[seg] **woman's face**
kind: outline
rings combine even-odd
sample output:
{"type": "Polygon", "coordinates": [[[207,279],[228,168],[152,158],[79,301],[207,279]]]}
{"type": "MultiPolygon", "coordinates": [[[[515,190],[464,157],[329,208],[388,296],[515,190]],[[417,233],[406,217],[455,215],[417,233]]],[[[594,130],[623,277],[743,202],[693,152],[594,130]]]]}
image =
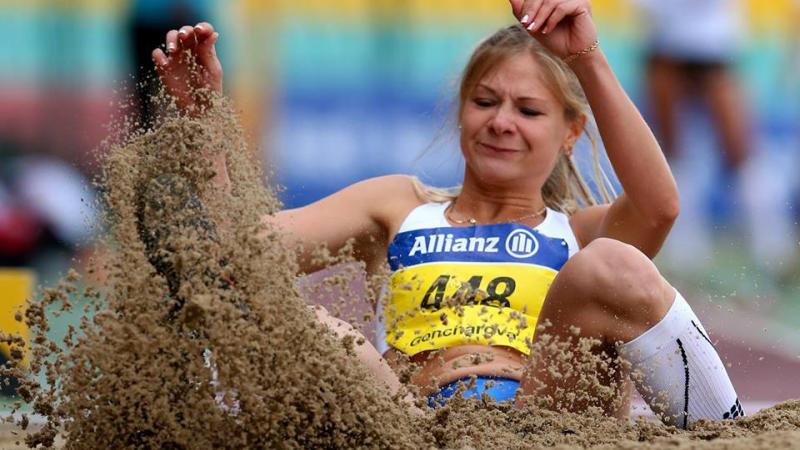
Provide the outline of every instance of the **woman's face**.
{"type": "Polygon", "coordinates": [[[532,55],[525,53],[516,55],[505,60],[481,80],[463,104],[460,120],[461,133],[460,141],[467,168],[467,176],[475,176],[479,181],[492,185],[515,184],[524,189],[541,188],[553,169],[565,145],[571,145],[580,133],[580,129],[567,122],[564,115],[564,107],[547,86],[541,74],[541,68],[532,55]]]}

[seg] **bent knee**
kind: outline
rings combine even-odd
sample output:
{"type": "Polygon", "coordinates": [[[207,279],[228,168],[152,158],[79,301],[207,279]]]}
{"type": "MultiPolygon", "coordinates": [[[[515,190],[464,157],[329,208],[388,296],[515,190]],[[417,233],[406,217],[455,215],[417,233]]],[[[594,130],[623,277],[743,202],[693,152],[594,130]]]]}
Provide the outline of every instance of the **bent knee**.
{"type": "Polygon", "coordinates": [[[659,311],[668,307],[674,296],[673,288],[667,283],[651,260],[634,246],[610,238],[597,238],[569,260],[562,270],[571,283],[576,283],[586,290],[586,298],[598,302],[607,309],[619,313],[632,310],[648,310],[659,311]]]}
{"type": "Polygon", "coordinates": [[[634,246],[609,238],[598,238],[578,252],[568,263],[569,267],[564,268],[578,273],[582,277],[590,278],[595,286],[613,286],[634,284],[634,281],[643,283],[660,281],[661,277],[651,260],[634,246]]]}

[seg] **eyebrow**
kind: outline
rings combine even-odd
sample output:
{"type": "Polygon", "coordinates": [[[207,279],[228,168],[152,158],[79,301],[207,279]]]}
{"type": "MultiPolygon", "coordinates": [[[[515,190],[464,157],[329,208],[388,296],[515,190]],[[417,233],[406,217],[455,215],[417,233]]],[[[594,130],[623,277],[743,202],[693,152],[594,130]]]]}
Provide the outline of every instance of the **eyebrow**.
{"type": "MultiPolygon", "coordinates": [[[[478,88],[482,88],[487,90],[491,93],[496,96],[498,96],[497,91],[492,88],[484,83],[480,83],[476,86],[476,90],[478,88]]],[[[528,100],[544,102],[545,100],[541,98],[536,97],[532,97],[524,96],[522,97],[518,97],[517,100],[530,101],[528,100]]]]}

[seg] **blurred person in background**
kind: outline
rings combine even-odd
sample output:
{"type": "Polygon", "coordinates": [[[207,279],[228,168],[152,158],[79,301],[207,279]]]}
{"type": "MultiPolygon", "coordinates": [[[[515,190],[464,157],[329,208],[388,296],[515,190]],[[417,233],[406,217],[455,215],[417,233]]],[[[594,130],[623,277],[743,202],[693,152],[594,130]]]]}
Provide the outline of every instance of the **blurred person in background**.
{"type": "MultiPolygon", "coordinates": [[[[60,158],[30,149],[3,139],[0,143],[0,294],[0,332],[27,337],[27,327],[14,319],[16,313],[30,295],[36,283],[48,284],[74,263],[76,254],[80,257],[86,249],[86,245],[96,233],[95,199],[87,178],[77,169],[60,158]]],[[[0,394],[10,397],[14,395],[18,385],[17,379],[0,376],[0,394]]],[[[5,364],[9,357],[7,346],[0,346],[0,364],[5,364]]]]}
{"type": "Polygon", "coordinates": [[[719,139],[724,163],[733,170],[739,170],[750,153],[749,121],[745,95],[734,73],[734,66],[743,32],[743,24],[739,16],[737,0],[635,0],[641,6],[647,20],[646,76],[656,125],[665,155],[675,158],[681,150],[678,146],[678,118],[680,103],[692,97],[702,100],[707,107],[719,139]]]}
{"type": "Polygon", "coordinates": [[[35,267],[45,277],[59,272],[68,265],[77,248],[91,239],[95,232],[94,194],[89,188],[89,181],[82,173],[59,158],[43,154],[11,154],[3,152],[0,158],[0,267],[35,267]]]}
{"type": "Polygon", "coordinates": [[[682,195],[683,213],[675,228],[672,244],[665,247],[664,252],[670,265],[690,273],[701,273],[711,261],[713,235],[707,214],[709,194],[716,180],[726,184],[724,189],[729,199],[731,194],[737,195],[738,176],[752,152],[750,110],[745,94],[735,74],[735,66],[743,34],[743,23],[737,0],[634,0],[643,14],[646,37],[645,50],[645,79],[654,129],[674,171],[682,195]],[[716,139],[710,146],[719,149],[720,159],[702,152],[708,145],[708,128],[716,139]]]}

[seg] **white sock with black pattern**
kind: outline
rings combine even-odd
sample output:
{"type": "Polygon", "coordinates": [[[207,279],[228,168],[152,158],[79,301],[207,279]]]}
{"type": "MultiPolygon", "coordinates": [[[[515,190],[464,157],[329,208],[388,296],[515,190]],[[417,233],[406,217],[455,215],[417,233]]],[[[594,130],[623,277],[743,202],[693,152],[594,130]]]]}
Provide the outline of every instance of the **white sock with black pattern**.
{"type": "Polygon", "coordinates": [[[660,322],[632,341],[617,346],[618,353],[632,363],[632,377],[636,388],[654,412],[667,422],[685,428],[690,423],[703,418],[718,420],[745,416],[723,363],[696,315],[683,297],[677,292],[676,297],[670,309],[660,322]]]}

